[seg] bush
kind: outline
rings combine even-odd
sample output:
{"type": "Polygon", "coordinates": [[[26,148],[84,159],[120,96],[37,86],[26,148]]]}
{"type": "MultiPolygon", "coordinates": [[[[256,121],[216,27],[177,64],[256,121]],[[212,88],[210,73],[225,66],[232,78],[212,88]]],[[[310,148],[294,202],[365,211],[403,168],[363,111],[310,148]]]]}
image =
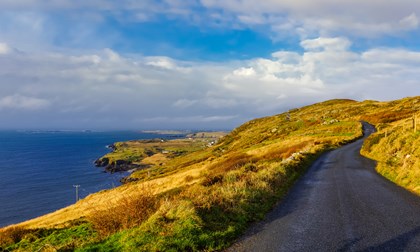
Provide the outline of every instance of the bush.
{"type": "Polygon", "coordinates": [[[223,176],[221,175],[214,175],[216,176],[207,174],[204,177],[204,178],[201,184],[204,186],[211,186],[217,183],[222,181],[223,180],[223,176]]]}
{"type": "Polygon", "coordinates": [[[144,188],[140,194],[123,196],[116,204],[109,205],[109,207],[105,209],[99,209],[94,211],[87,217],[88,221],[92,223],[95,230],[102,236],[108,236],[118,231],[138,226],[148,218],[153,213],[154,213],[159,206],[159,201],[155,195],[148,189],[144,188]]]}
{"type": "Polygon", "coordinates": [[[255,159],[248,155],[244,153],[231,153],[233,154],[228,154],[226,159],[223,159],[211,165],[208,170],[213,174],[223,174],[229,171],[241,168],[243,166],[248,163],[252,163],[256,161],[255,159]]]}
{"type": "Polygon", "coordinates": [[[188,175],[184,178],[185,182],[190,182],[194,180],[194,177],[190,175],[188,175]]]}
{"type": "Polygon", "coordinates": [[[26,234],[30,232],[30,231],[25,229],[21,227],[13,226],[15,227],[11,227],[0,230],[0,245],[1,247],[9,245],[15,243],[19,242],[26,234]]]}
{"type": "Polygon", "coordinates": [[[262,159],[272,161],[280,161],[289,157],[294,153],[296,153],[302,150],[307,146],[311,144],[311,142],[309,141],[304,141],[296,144],[295,145],[285,146],[281,148],[277,148],[263,155],[262,159]]]}

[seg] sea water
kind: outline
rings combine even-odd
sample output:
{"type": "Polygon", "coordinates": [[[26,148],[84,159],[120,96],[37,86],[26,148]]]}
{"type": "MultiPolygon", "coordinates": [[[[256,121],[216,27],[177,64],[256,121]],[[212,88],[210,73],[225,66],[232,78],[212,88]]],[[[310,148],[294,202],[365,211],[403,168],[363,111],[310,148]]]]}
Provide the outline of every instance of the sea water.
{"type": "Polygon", "coordinates": [[[106,146],[115,142],[137,139],[165,138],[171,136],[146,133],[125,131],[121,132],[103,132],[37,131],[0,131],[0,227],[24,221],[59,209],[74,203],[76,199],[76,185],[81,185],[78,189],[79,198],[83,198],[92,193],[120,185],[119,180],[128,173],[105,173],[102,168],[95,167],[93,163],[98,158],[110,151],[106,146]]]}

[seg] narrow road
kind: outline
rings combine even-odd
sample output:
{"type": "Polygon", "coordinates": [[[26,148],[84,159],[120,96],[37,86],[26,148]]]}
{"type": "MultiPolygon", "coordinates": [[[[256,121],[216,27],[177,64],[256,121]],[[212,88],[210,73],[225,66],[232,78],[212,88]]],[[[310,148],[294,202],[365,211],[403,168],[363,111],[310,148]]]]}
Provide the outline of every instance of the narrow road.
{"type": "Polygon", "coordinates": [[[361,156],[359,152],[365,138],[375,130],[373,126],[364,123],[365,137],[359,140],[324,155],[315,162],[309,170],[293,188],[285,199],[269,214],[264,222],[257,224],[249,230],[246,235],[231,247],[228,251],[366,251],[420,251],[420,198],[386,180],[374,171],[375,162],[361,156]]]}

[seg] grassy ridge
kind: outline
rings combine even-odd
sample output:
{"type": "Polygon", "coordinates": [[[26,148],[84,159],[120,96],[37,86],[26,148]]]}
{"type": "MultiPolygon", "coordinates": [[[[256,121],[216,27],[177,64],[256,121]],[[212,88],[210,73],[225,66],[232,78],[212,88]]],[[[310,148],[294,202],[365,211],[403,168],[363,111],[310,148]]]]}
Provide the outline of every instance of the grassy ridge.
{"type": "Polygon", "coordinates": [[[362,149],[362,154],[377,161],[377,171],[385,177],[399,185],[419,195],[420,193],[420,120],[418,120],[420,107],[420,97],[412,97],[386,103],[377,103],[372,102],[373,107],[373,111],[363,116],[366,119],[377,125],[377,132],[367,139],[362,149]],[[413,122],[413,116],[417,114],[417,131],[414,131],[413,122]]]}
{"type": "MultiPolygon", "coordinates": [[[[138,181],[113,190],[102,192],[80,202],[80,207],[96,205],[99,209],[90,211],[85,216],[70,208],[66,213],[66,220],[75,220],[64,223],[57,221],[57,226],[50,222],[48,227],[44,226],[45,220],[41,218],[35,222],[7,229],[0,233],[0,247],[9,250],[34,251],[51,246],[57,249],[87,251],[195,251],[199,250],[212,251],[225,248],[253,222],[261,219],[286,193],[296,180],[321,153],[354,140],[362,135],[360,120],[365,119],[378,125],[385,123],[398,127],[397,123],[407,117],[416,109],[407,105],[417,98],[412,98],[389,103],[369,101],[359,103],[351,100],[333,100],[293,110],[279,115],[252,120],[236,129],[222,139],[215,146],[171,159],[164,164],[132,173],[138,181]],[[113,203],[102,203],[118,197],[113,203]]],[[[379,158],[383,152],[379,147],[384,140],[380,136],[378,140],[372,140],[364,148],[368,154],[376,152],[379,158]]],[[[414,139],[411,143],[418,146],[418,134],[413,133],[413,137],[407,134],[407,141],[414,139]]],[[[396,130],[394,140],[388,142],[394,146],[400,135],[396,130]]],[[[395,147],[401,151],[406,152],[405,147],[395,147]]],[[[412,154],[418,157],[417,148],[412,154]]],[[[59,221],[61,212],[55,216],[59,221]]]]}
{"type": "Polygon", "coordinates": [[[111,166],[115,166],[120,161],[125,164],[131,164],[134,169],[135,166],[146,167],[153,165],[158,165],[164,163],[169,159],[190,153],[199,150],[201,150],[207,146],[212,144],[227,133],[221,132],[198,132],[200,133],[189,134],[187,138],[167,140],[162,139],[140,140],[135,140],[123,142],[117,142],[112,145],[113,151],[100,158],[97,162],[104,163],[104,166],[110,165],[111,166]]]}
{"type": "Polygon", "coordinates": [[[391,124],[383,124],[375,134],[368,138],[361,152],[366,156],[375,160],[378,162],[377,171],[385,177],[399,185],[404,187],[419,195],[420,195],[420,131],[414,132],[411,126],[413,120],[399,120],[391,124]]]}

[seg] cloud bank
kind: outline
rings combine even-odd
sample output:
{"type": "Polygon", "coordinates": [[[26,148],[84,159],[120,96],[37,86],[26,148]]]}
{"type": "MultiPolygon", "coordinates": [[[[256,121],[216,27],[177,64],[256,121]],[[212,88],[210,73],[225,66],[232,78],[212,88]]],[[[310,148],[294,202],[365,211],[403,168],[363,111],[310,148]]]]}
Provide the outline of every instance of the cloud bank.
{"type": "Polygon", "coordinates": [[[5,0],[0,3],[0,128],[102,128],[106,129],[139,128],[230,128],[255,117],[283,112],[288,109],[332,98],[340,98],[390,100],[418,94],[420,50],[414,41],[418,40],[420,4],[417,0],[364,1],[360,0],[264,0],[146,0],[142,1],[82,0],[5,0]],[[259,47],[271,46],[264,56],[246,57],[249,52],[244,49],[234,50],[243,43],[242,38],[265,42],[259,47]],[[225,58],[214,61],[192,56],[207,47],[224,52],[225,58]],[[199,33],[196,37],[177,37],[177,28],[186,35],[190,30],[199,33]],[[190,48],[186,51],[175,46],[185,44],[190,48]],[[147,53],[151,46],[158,48],[154,54],[147,53]],[[230,53],[244,57],[228,57],[230,53]],[[188,56],[178,58],[173,55],[184,55],[188,56]]]}
{"type": "Polygon", "coordinates": [[[110,49],[99,50],[88,54],[42,53],[24,52],[17,50],[9,50],[9,45],[1,44],[4,52],[0,56],[0,112],[4,120],[9,122],[10,127],[30,126],[36,128],[48,126],[61,128],[74,127],[74,120],[79,123],[77,127],[112,128],[230,128],[254,117],[278,113],[291,108],[330,98],[350,97],[356,99],[371,99],[388,100],[415,94],[418,90],[420,52],[389,48],[374,48],[360,52],[351,51],[351,41],[344,37],[320,37],[301,41],[302,53],[291,51],[276,51],[268,58],[258,58],[242,61],[216,62],[205,62],[181,61],[167,57],[147,57],[134,54],[122,55],[110,49]]]}
{"type": "MultiPolygon", "coordinates": [[[[6,0],[0,2],[0,8],[3,18],[8,20],[14,26],[22,26],[34,32],[54,22],[51,17],[58,13],[68,16],[69,20],[90,27],[94,24],[101,24],[110,16],[115,19],[124,22],[146,22],[156,20],[163,16],[171,20],[183,20],[201,26],[206,26],[235,28],[246,27],[257,28],[263,26],[269,27],[271,34],[273,38],[280,38],[293,33],[303,38],[318,36],[333,36],[345,34],[366,37],[375,37],[385,35],[397,35],[418,29],[419,23],[420,3],[415,0],[389,0],[385,2],[380,1],[346,0],[337,1],[333,0],[267,0],[263,1],[247,0],[144,0],[140,1],[122,0],[118,1],[108,0],[93,0],[89,1],[75,0],[48,1],[36,0],[6,0]]],[[[88,29],[84,30],[79,26],[85,33],[89,33],[88,29]]],[[[4,28],[11,26],[3,24],[4,28]]],[[[51,33],[44,36],[52,36],[51,33]]],[[[86,37],[90,34],[82,34],[86,37]]]]}

